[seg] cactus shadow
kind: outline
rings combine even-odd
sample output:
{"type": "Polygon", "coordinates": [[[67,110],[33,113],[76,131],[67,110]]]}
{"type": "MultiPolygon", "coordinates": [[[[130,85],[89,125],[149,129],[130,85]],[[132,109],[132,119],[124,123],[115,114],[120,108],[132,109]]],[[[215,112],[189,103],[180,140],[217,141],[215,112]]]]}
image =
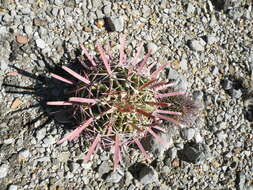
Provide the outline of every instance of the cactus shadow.
{"type": "Polygon", "coordinates": [[[15,74],[6,76],[3,81],[2,86],[7,94],[20,95],[25,95],[29,96],[34,100],[32,104],[25,107],[10,112],[7,116],[11,117],[12,115],[17,114],[34,109],[38,109],[38,115],[32,119],[26,122],[23,127],[27,127],[33,135],[39,130],[47,125],[53,121],[57,127],[61,127],[64,129],[68,129],[73,128],[78,123],[73,119],[71,111],[67,107],[57,106],[51,106],[47,105],[47,101],[67,100],[73,94],[65,92],[73,91],[73,87],[69,85],[55,79],[49,76],[49,74],[54,73],[62,76],[68,79],[74,80],[72,76],[65,72],[61,67],[62,63],[67,63],[68,67],[72,68],[77,69],[80,64],[76,64],[80,55],[80,51],[76,50],[74,59],[72,58],[67,50],[66,46],[64,44],[64,53],[61,58],[59,63],[55,63],[52,59],[43,55],[41,51],[37,50],[34,50],[36,55],[39,58],[32,63],[36,66],[41,67],[41,63],[43,63],[44,68],[35,74],[33,71],[30,72],[13,65],[8,66],[13,69],[15,74]],[[29,86],[23,86],[19,85],[16,75],[19,75],[32,81],[33,84],[29,86]],[[35,123],[44,120],[36,128],[32,127],[35,123]]]}

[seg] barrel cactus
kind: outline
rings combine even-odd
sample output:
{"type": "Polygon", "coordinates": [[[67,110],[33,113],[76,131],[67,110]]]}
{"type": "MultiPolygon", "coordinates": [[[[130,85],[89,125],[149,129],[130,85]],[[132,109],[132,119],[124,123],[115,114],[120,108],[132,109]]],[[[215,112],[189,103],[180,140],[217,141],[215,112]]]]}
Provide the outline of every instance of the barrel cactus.
{"type": "Polygon", "coordinates": [[[90,55],[85,47],[81,45],[82,53],[88,59],[85,61],[80,59],[79,61],[83,68],[77,72],[65,66],[61,68],[72,76],[72,80],[54,73],[51,76],[56,79],[73,86],[74,91],[67,101],[49,101],[46,105],[57,106],[64,106],[72,109],[73,116],[78,117],[79,123],[72,131],[59,141],[59,143],[70,141],[82,136],[91,144],[83,160],[88,161],[93,153],[100,147],[106,149],[110,148],[113,153],[114,165],[115,170],[122,160],[122,147],[135,143],[147,160],[150,156],[145,150],[140,140],[148,135],[152,135],[156,140],[163,144],[166,144],[163,139],[159,137],[159,132],[166,132],[166,128],[163,122],[169,122],[181,126],[185,123],[182,120],[183,116],[189,112],[191,106],[185,101],[179,101],[185,99],[185,92],[173,90],[173,83],[162,79],[158,76],[170,63],[162,64],[158,66],[155,64],[148,64],[148,59],[151,55],[151,49],[147,53],[142,59],[140,57],[143,44],[138,47],[135,55],[130,62],[127,58],[124,50],[126,41],[124,36],[120,37],[119,59],[116,59],[109,55],[106,55],[105,51],[99,43],[95,44],[100,55],[100,59],[96,59],[90,55]],[[175,105],[175,99],[179,100],[175,105]]]}

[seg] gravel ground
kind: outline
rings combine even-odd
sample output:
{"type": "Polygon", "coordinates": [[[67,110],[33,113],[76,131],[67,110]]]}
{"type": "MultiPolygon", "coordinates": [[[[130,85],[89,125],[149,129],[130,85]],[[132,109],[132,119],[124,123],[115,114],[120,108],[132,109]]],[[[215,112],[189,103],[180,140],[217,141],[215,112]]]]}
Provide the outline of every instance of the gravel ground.
{"type": "Polygon", "coordinates": [[[207,190],[253,190],[253,130],[250,124],[253,120],[253,93],[251,92],[253,75],[253,2],[249,0],[138,0],[131,1],[73,0],[0,0],[0,178],[0,190],[32,189],[45,190],[76,189],[91,190],[95,189],[158,190],[182,190],[186,189],[207,190]],[[131,148],[123,158],[124,162],[117,171],[113,172],[111,155],[100,149],[88,164],[81,161],[87,149],[83,144],[83,139],[57,146],[57,141],[69,131],[57,123],[61,116],[53,118],[50,114],[51,108],[45,106],[45,100],[61,95],[61,83],[51,84],[49,75],[51,71],[56,71],[57,67],[76,58],[80,43],[85,44],[93,54],[96,54],[94,44],[98,41],[111,44],[113,52],[117,50],[121,33],[126,34],[128,44],[126,53],[131,56],[139,42],[144,42],[145,47],[153,50],[152,61],[163,63],[167,60],[172,62],[166,77],[178,81],[178,88],[186,90],[194,99],[200,107],[199,115],[193,125],[183,129],[173,126],[165,136],[170,144],[170,148],[164,149],[154,142],[151,146],[152,158],[151,162],[145,162],[139,151],[131,148]]]}

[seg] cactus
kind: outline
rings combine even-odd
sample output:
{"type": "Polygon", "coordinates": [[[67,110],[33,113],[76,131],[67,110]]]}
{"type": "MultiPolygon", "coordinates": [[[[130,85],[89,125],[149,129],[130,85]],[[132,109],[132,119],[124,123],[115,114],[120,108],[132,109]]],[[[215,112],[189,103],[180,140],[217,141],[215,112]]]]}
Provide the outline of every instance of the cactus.
{"type": "Polygon", "coordinates": [[[181,126],[183,125],[182,116],[190,110],[184,107],[184,103],[180,104],[180,100],[176,105],[172,100],[180,96],[184,96],[185,92],[179,91],[173,91],[173,83],[159,78],[160,73],[170,64],[166,63],[158,67],[154,64],[148,64],[148,59],[151,55],[150,49],[143,59],[140,59],[142,44],[137,48],[137,52],[132,61],[128,61],[124,52],[125,44],[125,38],[120,36],[119,61],[115,61],[112,57],[107,55],[101,45],[97,42],[96,46],[100,55],[100,61],[95,60],[81,44],[82,54],[85,55],[88,61],[79,60],[83,69],[77,72],[65,66],[61,68],[71,75],[72,75],[74,80],[70,80],[55,74],[50,75],[54,78],[70,85],[74,87],[74,95],[66,101],[53,101],[47,102],[47,105],[72,107],[73,112],[73,116],[78,119],[80,124],[69,134],[59,141],[59,143],[76,139],[82,134],[91,144],[84,159],[87,162],[99,146],[103,148],[110,148],[114,154],[114,169],[117,168],[122,159],[122,154],[121,150],[123,146],[127,146],[134,143],[140,150],[146,159],[150,157],[141,144],[141,139],[147,135],[151,135],[162,144],[167,144],[159,136],[157,132],[166,132],[164,122],[169,122],[181,126]]]}

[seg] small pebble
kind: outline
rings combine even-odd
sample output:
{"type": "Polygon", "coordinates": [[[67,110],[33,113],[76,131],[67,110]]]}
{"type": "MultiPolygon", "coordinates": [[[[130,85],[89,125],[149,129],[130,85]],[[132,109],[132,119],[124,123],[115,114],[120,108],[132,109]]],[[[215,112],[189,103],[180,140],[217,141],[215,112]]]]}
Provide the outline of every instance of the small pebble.
{"type": "Polygon", "coordinates": [[[58,15],[59,9],[54,7],[51,12],[53,16],[57,17],[56,16],[58,15]]]}
{"type": "Polygon", "coordinates": [[[224,90],[228,90],[232,89],[233,85],[233,82],[227,79],[224,79],[222,83],[222,88],[223,86],[224,90]]]}
{"type": "Polygon", "coordinates": [[[187,10],[186,11],[188,16],[193,15],[195,11],[195,7],[192,3],[188,3],[187,10]]]}
{"type": "Polygon", "coordinates": [[[22,102],[19,98],[15,98],[15,99],[12,104],[11,107],[11,109],[17,109],[22,103],[22,102]]]}
{"type": "Polygon", "coordinates": [[[143,15],[143,17],[147,17],[151,14],[151,10],[149,6],[145,5],[144,5],[142,9],[143,15]]]}
{"type": "Polygon", "coordinates": [[[33,33],[33,29],[32,25],[25,25],[24,27],[24,31],[27,35],[31,35],[33,33]]]}
{"type": "Polygon", "coordinates": [[[111,5],[108,5],[103,8],[103,13],[106,15],[110,15],[111,11],[111,5]]]}
{"type": "Polygon", "coordinates": [[[182,132],[183,136],[183,138],[187,139],[185,140],[190,140],[194,137],[195,133],[195,130],[192,128],[184,128],[182,132]]]}
{"type": "Polygon", "coordinates": [[[186,71],[188,68],[188,64],[187,60],[183,58],[182,60],[181,58],[180,65],[181,69],[186,71]]]}
{"type": "Polygon", "coordinates": [[[39,48],[44,49],[46,47],[46,43],[41,39],[37,39],[36,42],[36,44],[39,48]]]}
{"type": "Polygon", "coordinates": [[[19,152],[19,155],[20,159],[24,159],[24,160],[28,158],[30,154],[29,150],[23,150],[19,152]]]}
{"type": "Polygon", "coordinates": [[[6,139],[2,142],[4,142],[4,144],[11,144],[16,140],[13,138],[8,138],[10,139],[6,139]]]}
{"type": "Polygon", "coordinates": [[[218,42],[219,39],[215,36],[213,35],[209,35],[205,38],[207,38],[207,44],[209,44],[210,45],[215,43],[218,42]]]}
{"type": "Polygon", "coordinates": [[[205,44],[204,40],[200,39],[201,40],[194,40],[190,41],[189,45],[191,50],[199,52],[201,52],[205,51],[205,46],[206,42],[205,44]]]}
{"type": "Polygon", "coordinates": [[[10,185],[8,188],[8,190],[18,190],[18,186],[16,185],[10,185]]]}
{"type": "Polygon", "coordinates": [[[60,6],[64,4],[64,0],[54,0],[54,4],[58,6],[60,6]]]}
{"type": "Polygon", "coordinates": [[[232,89],[231,88],[230,93],[232,97],[233,98],[237,99],[241,98],[242,94],[242,93],[241,89],[232,89]]]}
{"type": "Polygon", "coordinates": [[[98,19],[95,23],[98,28],[102,28],[104,25],[105,24],[104,19],[98,19]]]}
{"type": "Polygon", "coordinates": [[[46,26],[48,23],[48,21],[43,19],[36,18],[33,20],[33,24],[36,26],[46,26]]]}
{"type": "Polygon", "coordinates": [[[46,128],[44,127],[42,128],[38,130],[37,129],[36,137],[38,141],[42,140],[46,135],[46,128]]]}
{"type": "Polygon", "coordinates": [[[109,172],[111,168],[109,163],[107,162],[109,161],[103,161],[101,165],[99,166],[98,171],[98,172],[101,176],[109,172]]]}
{"type": "Polygon", "coordinates": [[[80,168],[80,164],[79,164],[75,162],[71,162],[69,165],[70,171],[73,173],[77,173],[79,168],[80,168]]]}
{"type": "Polygon", "coordinates": [[[9,165],[5,164],[2,164],[0,167],[0,178],[2,178],[6,177],[7,174],[9,170],[9,165]]]}
{"type": "Polygon", "coordinates": [[[225,139],[227,136],[228,135],[223,132],[225,131],[220,131],[216,133],[216,135],[219,141],[221,141],[225,140],[225,139]]]}
{"type": "Polygon", "coordinates": [[[111,183],[116,183],[120,182],[120,181],[123,176],[116,171],[115,172],[111,172],[108,176],[107,175],[106,182],[111,183]]]}
{"type": "Polygon", "coordinates": [[[17,37],[16,35],[16,41],[21,44],[26,44],[28,42],[28,38],[25,36],[18,35],[17,37]]]}
{"type": "Polygon", "coordinates": [[[60,162],[68,163],[66,162],[68,161],[70,156],[70,152],[62,152],[58,155],[57,159],[58,158],[60,162]]]}
{"type": "Polygon", "coordinates": [[[47,137],[43,139],[43,143],[44,141],[43,146],[46,147],[53,145],[56,141],[54,137],[52,136],[47,136],[47,137]]]}
{"type": "Polygon", "coordinates": [[[155,53],[159,48],[156,44],[151,42],[152,43],[148,43],[147,48],[150,49],[151,49],[152,53],[152,54],[156,54],[155,53]]]}

